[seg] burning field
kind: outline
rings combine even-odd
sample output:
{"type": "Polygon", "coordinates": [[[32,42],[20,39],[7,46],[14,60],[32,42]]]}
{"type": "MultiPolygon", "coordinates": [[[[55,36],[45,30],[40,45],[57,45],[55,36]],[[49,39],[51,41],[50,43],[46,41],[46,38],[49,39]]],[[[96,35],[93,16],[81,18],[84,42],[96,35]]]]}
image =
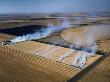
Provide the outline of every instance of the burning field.
{"type": "MultiPolygon", "coordinates": [[[[57,82],[63,82],[69,80],[74,80],[74,78],[81,74],[84,70],[92,66],[96,66],[97,65],[93,65],[99,60],[107,56],[110,52],[110,19],[108,15],[103,15],[101,14],[96,16],[92,16],[88,14],[81,14],[77,16],[73,15],[71,16],[69,15],[65,17],[59,17],[59,16],[42,19],[39,18],[37,21],[37,18],[33,20],[31,19],[26,19],[26,21],[32,20],[30,21],[35,23],[33,24],[17,26],[13,28],[10,27],[8,28],[4,26],[5,28],[0,29],[0,39],[1,41],[0,50],[2,54],[5,53],[4,57],[9,55],[11,58],[11,56],[18,60],[16,61],[23,61],[27,62],[26,64],[27,66],[29,62],[30,63],[28,67],[31,69],[40,73],[43,72],[45,76],[39,75],[44,79],[36,79],[36,81],[40,81],[40,82],[45,80],[48,82],[52,82],[53,80],[57,82]],[[46,79],[46,77],[50,77],[54,79],[46,79]],[[30,64],[34,65],[34,67],[30,65],[30,64]],[[50,75],[54,74],[53,75],[53,76],[50,75]],[[56,77],[59,76],[59,78],[56,77]],[[43,70],[38,70],[41,69],[43,70]]],[[[6,21],[1,21],[0,23],[5,25],[5,23],[9,22],[5,20],[6,21]]],[[[12,73],[11,76],[9,79],[10,81],[12,76],[12,78],[15,78],[12,73]]],[[[10,19],[14,21],[10,23],[17,22],[15,19],[10,19]]],[[[21,78],[21,81],[25,81],[26,79],[21,78]]],[[[26,22],[19,18],[19,22],[21,20],[24,22],[26,22]]],[[[34,77],[30,78],[34,80],[34,77]]],[[[4,76],[4,78],[8,78],[6,77],[4,76]]],[[[29,79],[26,80],[29,81],[29,79]]]]}

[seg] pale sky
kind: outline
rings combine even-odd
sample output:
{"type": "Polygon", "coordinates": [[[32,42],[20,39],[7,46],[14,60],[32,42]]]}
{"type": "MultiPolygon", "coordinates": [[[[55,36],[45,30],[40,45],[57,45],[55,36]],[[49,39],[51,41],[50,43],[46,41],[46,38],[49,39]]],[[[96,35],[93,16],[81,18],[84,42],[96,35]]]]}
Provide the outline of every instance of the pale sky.
{"type": "Polygon", "coordinates": [[[68,12],[66,13],[71,12],[103,12],[105,11],[110,12],[110,0],[0,0],[0,14],[5,13],[43,13],[41,12],[46,13],[61,12],[68,12]]]}

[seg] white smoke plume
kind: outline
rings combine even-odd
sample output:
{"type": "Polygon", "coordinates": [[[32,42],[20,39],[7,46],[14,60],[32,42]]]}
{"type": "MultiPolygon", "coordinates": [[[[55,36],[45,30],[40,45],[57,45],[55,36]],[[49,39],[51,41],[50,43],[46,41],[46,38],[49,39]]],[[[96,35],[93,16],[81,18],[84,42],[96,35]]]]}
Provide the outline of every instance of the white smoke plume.
{"type": "MultiPolygon", "coordinates": [[[[85,37],[86,47],[89,48],[91,50],[90,53],[86,52],[86,49],[84,49],[80,52],[77,53],[77,57],[74,59],[73,64],[73,65],[78,67],[83,68],[83,67],[86,63],[87,62],[87,58],[92,57],[90,56],[94,56],[97,54],[95,54],[97,50],[97,40],[108,39],[110,36],[110,25],[95,25],[97,26],[92,26],[87,30],[85,34],[87,35],[85,35],[86,39],[85,37]]],[[[81,45],[80,43],[79,45],[81,45]]]]}
{"type": "Polygon", "coordinates": [[[95,44],[90,47],[88,48],[92,51],[88,52],[87,51],[87,50],[83,48],[81,51],[77,52],[76,56],[73,60],[73,61],[72,65],[82,69],[87,62],[87,59],[92,56],[93,56],[97,55],[95,54],[97,50],[97,45],[95,44]]]}
{"type": "Polygon", "coordinates": [[[68,21],[64,21],[61,25],[54,25],[50,24],[45,28],[43,28],[39,31],[34,32],[36,33],[24,35],[23,36],[19,36],[11,40],[12,43],[20,42],[25,41],[34,40],[44,38],[48,36],[52,33],[62,30],[66,28],[70,28],[71,27],[68,21]]]}
{"type": "MultiPolygon", "coordinates": [[[[83,69],[83,68],[87,61],[87,57],[88,58],[95,55],[95,54],[97,50],[97,46],[96,41],[93,35],[92,30],[91,32],[87,31],[83,37],[85,38],[85,41],[81,41],[83,40],[79,38],[81,37],[76,37],[75,40],[74,44],[69,46],[71,47],[69,48],[74,48],[81,49],[81,51],[79,51],[76,53],[76,57],[74,58],[73,59],[72,65],[79,68],[83,69]],[[84,44],[87,46],[82,45],[84,44]],[[81,47],[82,46],[84,47],[81,47]]],[[[61,60],[65,58],[70,55],[71,51],[67,51],[66,53],[68,54],[61,56],[59,60],[61,60]]]]}
{"type": "MultiPolygon", "coordinates": [[[[72,65],[73,63],[73,67],[74,66],[78,67],[82,69],[87,62],[87,59],[92,56],[93,56],[97,55],[95,54],[97,50],[97,46],[96,41],[95,39],[92,31],[90,32],[88,31],[86,32],[84,38],[85,36],[85,42],[86,48],[82,48],[82,51],[77,52],[77,54],[73,61],[72,65]],[[87,52],[89,48],[89,50],[91,51],[87,52]]],[[[83,45],[79,43],[81,43],[80,37],[79,40],[74,44],[79,45],[83,45]]]]}
{"type": "MultiPolygon", "coordinates": [[[[81,49],[81,51],[78,51],[76,54],[76,56],[73,60],[72,65],[79,68],[84,68],[85,64],[87,63],[87,59],[92,56],[93,56],[97,55],[95,54],[97,50],[97,40],[100,40],[110,38],[110,25],[94,25],[96,26],[91,26],[87,27],[87,29],[83,32],[86,34],[82,35],[79,35],[83,37],[83,39],[81,39],[81,38],[77,36],[76,38],[74,37],[72,37],[76,40],[75,41],[73,45],[70,45],[70,48],[74,48],[81,49]],[[82,46],[84,47],[81,47],[82,46]]],[[[68,56],[69,55],[64,55],[59,59],[61,60],[68,56]]],[[[69,51],[68,53],[70,53],[69,51]]]]}

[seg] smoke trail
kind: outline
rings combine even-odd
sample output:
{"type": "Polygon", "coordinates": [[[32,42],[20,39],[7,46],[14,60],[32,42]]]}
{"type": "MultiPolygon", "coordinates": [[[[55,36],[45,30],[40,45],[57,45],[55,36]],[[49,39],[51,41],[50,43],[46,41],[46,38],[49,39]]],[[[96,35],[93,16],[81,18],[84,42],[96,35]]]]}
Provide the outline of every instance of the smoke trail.
{"type": "MultiPolygon", "coordinates": [[[[82,49],[83,52],[78,52],[76,57],[73,62],[73,65],[78,67],[83,68],[83,67],[86,63],[87,59],[88,58],[92,56],[93,56],[97,55],[95,54],[97,50],[97,43],[96,42],[97,40],[106,39],[110,37],[110,25],[95,25],[97,26],[92,26],[88,29],[87,30],[85,34],[85,37],[86,47],[90,49],[91,50],[89,54],[85,48],[82,49]]],[[[82,45],[80,44],[81,42],[80,41],[82,40],[79,40],[78,45],[82,45]]]]}
{"type": "Polygon", "coordinates": [[[76,56],[73,60],[73,61],[72,65],[78,67],[82,69],[87,62],[87,59],[92,56],[93,56],[97,55],[95,54],[97,50],[97,45],[92,45],[94,46],[91,46],[90,50],[91,48],[91,52],[87,52],[87,50],[86,49],[82,49],[82,51],[77,52],[76,56]]]}
{"type": "Polygon", "coordinates": [[[64,53],[59,59],[59,61],[63,60],[65,58],[74,52],[72,51],[74,50],[70,49],[64,53]]]}
{"type": "MultiPolygon", "coordinates": [[[[86,32],[84,38],[85,36],[85,42],[86,48],[82,48],[82,50],[78,52],[77,53],[77,54],[74,60],[73,61],[73,65],[82,69],[86,63],[87,62],[87,58],[88,58],[95,55],[95,54],[97,50],[97,46],[96,41],[94,37],[92,32],[87,32],[89,31],[86,32]],[[88,51],[89,48],[89,53],[88,51]]],[[[74,44],[78,45],[82,45],[81,42],[80,38],[78,38],[77,42],[74,44]]]]}
{"type": "Polygon", "coordinates": [[[44,38],[47,36],[48,36],[52,33],[62,30],[66,28],[70,28],[70,25],[68,21],[64,21],[61,25],[54,25],[50,24],[45,28],[43,28],[39,31],[34,32],[36,33],[24,35],[23,36],[19,36],[11,40],[12,44],[13,43],[24,41],[33,40],[44,38]]]}
{"type": "MultiPolygon", "coordinates": [[[[74,49],[81,50],[76,53],[76,57],[74,58],[73,59],[72,65],[76,67],[83,68],[87,61],[87,57],[88,58],[95,55],[96,51],[97,51],[97,47],[96,40],[94,37],[94,35],[93,31],[86,31],[83,37],[85,38],[83,40],[81,37],[77,36],[78,37],[73,37],[74,39],[75,40],[73,45],[69,45],[71,46],[69,47],[74,49]]],[[[70,50],[66,52],[67,53],[63,55],[59,58],[59,62],[60,61],[70,55],[72,51],[70,50]]]]}

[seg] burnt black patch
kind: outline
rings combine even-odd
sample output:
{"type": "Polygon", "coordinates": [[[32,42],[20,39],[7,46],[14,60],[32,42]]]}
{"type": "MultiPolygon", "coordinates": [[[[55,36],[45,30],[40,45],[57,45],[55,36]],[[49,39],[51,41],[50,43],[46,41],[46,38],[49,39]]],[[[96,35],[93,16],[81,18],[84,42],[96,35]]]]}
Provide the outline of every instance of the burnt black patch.
{"type": "Polygon", "coordinates": [[[39,31],[43,28],[46,28],[46,26],[36,25],[29,25],[27,26],[17,27],[4,29],[0,29],[0,33],[11,34],[11,35],[20,36],[33,33],[37,31],[39,31]]]}

